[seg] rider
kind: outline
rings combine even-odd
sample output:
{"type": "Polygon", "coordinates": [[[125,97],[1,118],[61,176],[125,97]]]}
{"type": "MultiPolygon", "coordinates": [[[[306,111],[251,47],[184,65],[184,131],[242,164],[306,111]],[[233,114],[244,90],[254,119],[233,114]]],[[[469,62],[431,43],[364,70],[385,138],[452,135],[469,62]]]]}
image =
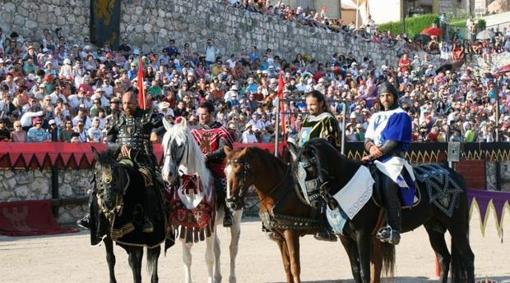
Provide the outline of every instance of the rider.
{"type": "Polygon", "coordinates": [[[232,215],[230,210],[225,204],[226,195],[225,186],[225,176],[224,172],[225,166],[225,160],[226,155],[224,151],[224,146],[233,147],[234,138],[228,130],[218,122],[213,120],[214,110],[214,106],[209,102],[205,102],[199,105],[197,110],[199,121],[198,127],[190,131],[205,156],[206,165],[213,177],[216,195],[219,206],[223,205],[225,213],[223,223],[224,227],[230,227],[232,224],[232,215]]]}
{"type": "MultiPolygon", "coordinates": [[[[156,159],[153,153],[152,144],[149,139],[150,135],[153,130],[159,130],[163,124],[160,116],[154,113],[152,109],[144,110],[138,108],[137,93],[135,89],[129,89],[122,95],[122,105],[123,111],[118,117],[107,131],[107,139],[109,144],[116,143],[115,147],[120,146],[120,151],[117,159],[128,159],[134,162],[146,180],[146,187],[155,188],[163,184],[157,177],[156,164],[156,159]]],[[[143,230],[144,234],[153,232],[153,226],[146,213],[144,217],[143,230]]],[[[89,228],[89,214],[82,219],[78,221],[78,225],[89,228]]],[[[150,204],[145,200],[141,200],[144,211],[150,211],[155,206],[150,204]]]]}
{"type": "MultiPolygon", "coordinates": [[[[413,182],[412,172],[407,172],[404,168],[409,168],[407,162],[404,158],[405,152],[409,149],[412,135],[412,123],[408,114],[398,106],[398,93],[395,87],[389,82],[384,82],[378,87],[379,101],[381,106],[381,110],[373,115],[370,119],[366,133],[364,147],[369,154],[361,159],[366,162],[375,160],[375,165],[383,172],[382,176],[383,180],[383,197],[387,218],[388,226],[382,228],[378,231],[377,236],[381,241],[396,245],[400,240],[401,218],[401,211],[397,182],[402,180],[401,173],[406,177],[410,177],[413,182]]],[[[409,178],[402,179],[408,183],[409,178]]]]}
{"type": "MultiPolygon", "coordinates": [[[[320,92],[316,90],[310,91],[312,92],[307,93],[305,97],[307,106],[308,114],[304,119],[302,126],[297,138],[297,145],[301,147],[313,138],[323,138],[327,140],[338,149],[341,147],[340,128],[336,119],[329,111],[324,95],[320,92]]],[[[317,239],[327,241],[336,241],[337,239],[331,230],[326,225],[323,230],[318,232],[314,237],[317,239]]]]}

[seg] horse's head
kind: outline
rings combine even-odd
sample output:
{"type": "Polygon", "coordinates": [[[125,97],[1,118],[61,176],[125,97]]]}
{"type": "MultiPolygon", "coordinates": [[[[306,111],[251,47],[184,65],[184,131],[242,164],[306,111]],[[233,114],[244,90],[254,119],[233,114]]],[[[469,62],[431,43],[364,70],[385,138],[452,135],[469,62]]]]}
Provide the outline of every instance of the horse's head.
{"type": "Polygon", "coordinates": [[[186,156],[188,148],[188,132],[186,120],[181,118],[177,120],[175,125],[172,125],[163,118],[163,122],[166,132],[162,141],[164,152],[164,161],[162,169],[162,177],[164,181],[174,185],[178,183],[178,169],[181,164],[186,166],[186,164],[182,164],[186,161],[186,156]]]}
{"type": "Polygon", "coordinates": [[[93,147],[92,147],[95,157],[94,177],[97,190],[98,203],[101,210],[107,219],[111,221],[114,215],[121,213],[123,206],[123,197],[130,183],[128,172],[116,161],[114,151],[110,150],[100,153],[93,147]]]}
{"type": "Polygon", "coordinates": [[[246,148],[239,150],[233,150],[228,147],[224,147],[225,153],[226,153],[227,165],[225,169],[227,192],[227,197],[226,201],[228,206],[232,209],[241,209],[244,205],[244,197],[250,186],[254,184],[254,175],[250,174],[252,169],[251,161],[253,157],[251,157],[249,153],[251,149],[250,148],[246,148]]]}

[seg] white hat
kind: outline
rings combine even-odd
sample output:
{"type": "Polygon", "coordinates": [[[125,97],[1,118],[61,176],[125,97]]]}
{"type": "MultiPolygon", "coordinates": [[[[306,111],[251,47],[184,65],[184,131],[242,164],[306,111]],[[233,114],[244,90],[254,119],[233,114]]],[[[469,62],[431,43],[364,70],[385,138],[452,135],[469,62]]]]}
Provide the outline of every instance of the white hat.
{"type": "Polygon", "coordinates": [[[44,67],[45,67],[50,64],[52,64],[52,62],[50,61],[46,61],[44,65],[44,67]]]}
{"type": "Polygon", "coordinates": [[[167,109],[170,107],[170,103],[163,101],[164,102],[160,102],[158,105],[158,106],[160,110],[167,109]]]}
{"type": "Polygon", "coordinates": [[[52,120],[49,120],[48,124],[49,122],[49,125],[57,124],[56,123],[54,119],[50,119],[52,120]]]}
{"type": "Polygon", "coordinates": [[[63,63],[66,65],[71,65],[71,62],[69,58],[65,58],[67,59],[64,59],[63,63]]]}
{"type": "Polygon", "coordinates": [[[237,91],[238,91],[238,86],[235,84],[231,86],[230,90],[237,91]]]}

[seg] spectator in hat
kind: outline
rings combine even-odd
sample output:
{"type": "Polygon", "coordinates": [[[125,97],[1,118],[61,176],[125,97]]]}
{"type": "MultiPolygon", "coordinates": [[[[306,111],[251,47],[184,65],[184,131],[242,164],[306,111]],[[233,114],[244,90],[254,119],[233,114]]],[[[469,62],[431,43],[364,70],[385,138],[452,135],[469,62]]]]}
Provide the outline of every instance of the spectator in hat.
{"type": "Polygon", "coordinates": [[[258,141],[254,130],[253,129],[253,125],[249,123],[245,125],[245,130],[242,134],[242,138],[241,136],[242,143],[257,143],[258,141]]]}
{"type": "Polygon", "coordinates": [[[51,141],[51,137],[47,130],[43,128],[42,127],[42,119],[38,117],[34,119],[34,126],[29,129],[27,135],[27,142],[42,142],[51,141]]]}
{"type": "Polygon", "coordinates": [[[49,127],[48,132],[49,132],[51,141],[58,142],[63,141],[62,136],[62,129],[59,127],[54,119],[50,119],[48,123],[49,127]]]}

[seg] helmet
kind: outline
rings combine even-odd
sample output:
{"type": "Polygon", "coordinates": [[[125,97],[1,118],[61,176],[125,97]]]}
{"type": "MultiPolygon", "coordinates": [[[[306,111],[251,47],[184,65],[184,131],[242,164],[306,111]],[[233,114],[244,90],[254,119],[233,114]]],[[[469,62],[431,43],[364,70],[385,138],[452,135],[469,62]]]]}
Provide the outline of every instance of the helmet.
{"type": "Polygon", "coordinates": [[[385,81],[378,86],[378,93],[379,97],[382,93],[388,93],[394,96],[394,105],[389,109],[394,109],[398,107],[399,94],[395,86],[390,83],[386,81],[385,81]]]}

